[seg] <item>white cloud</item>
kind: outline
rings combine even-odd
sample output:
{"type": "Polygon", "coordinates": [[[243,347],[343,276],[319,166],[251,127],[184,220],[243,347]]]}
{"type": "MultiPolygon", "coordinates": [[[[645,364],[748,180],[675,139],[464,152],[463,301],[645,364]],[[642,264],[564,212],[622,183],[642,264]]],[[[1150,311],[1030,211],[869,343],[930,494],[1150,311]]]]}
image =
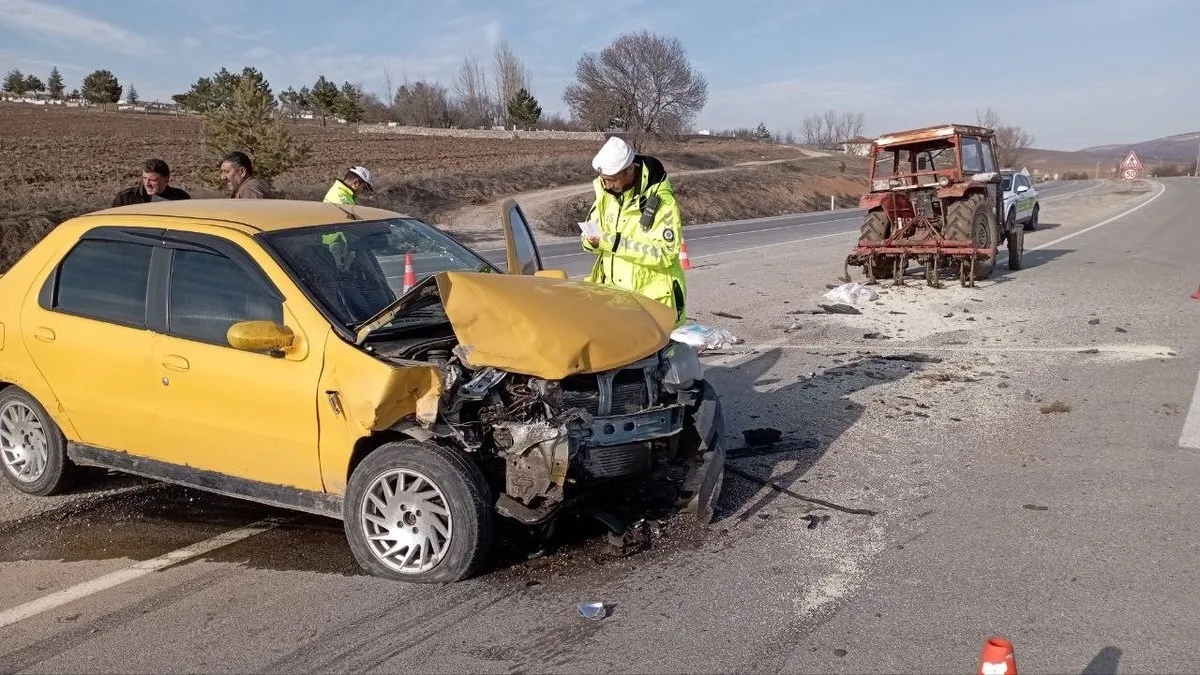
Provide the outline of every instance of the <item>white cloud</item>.
{"type": "Polygon", "coordinates": [[[87,42],[116,52],[133,55],[157,53],[158,49],[146,38],[109,23],[66,9],[35,0],[0,0],[0,23],[20,32],[45,37],[66,39],[75,42],[87,42]]]}
{"type": "Polygon", "coordinates": [[[189,36],[183,39],[182,43],[185,48],[194,49],[200,47],[203,43],[197,38],[189,36]]]}

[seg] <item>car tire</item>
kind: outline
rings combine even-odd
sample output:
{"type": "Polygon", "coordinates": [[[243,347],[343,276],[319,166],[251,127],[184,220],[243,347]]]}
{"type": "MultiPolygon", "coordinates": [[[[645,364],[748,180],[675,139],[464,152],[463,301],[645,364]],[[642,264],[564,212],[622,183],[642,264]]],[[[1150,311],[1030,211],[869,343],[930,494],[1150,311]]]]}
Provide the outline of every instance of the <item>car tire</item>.
{"type": "Polygon", "coordinates": [[[1040,205],[1035,205],[1035,206],[1029,219],[1024,226],[1025,231],[1034,231],[1037,229],[1039,222],[1039,215],[1040,205]]]}
{"type": "Polygon", "coordinates": [[[8,482],[20,492],[35,496],[48,496],[62,493],[74,483],[79,471],[66,455],[66,440],[60,428],[41,404],[26,392],[13,385],[0,391],[0,465],[8,482]]]}
{"type": "Polygon", "coordinates": [[[351,473],[343,505],[343,524],[349,546],[357,562],[369,573],[382,578],[419,583],[453,583],[477,574],[490,557],[494,536],[494,506],[490,490],[479,468],[463,453],[436,445],[410,441],[388,442],[370,453],[351,473]]]}

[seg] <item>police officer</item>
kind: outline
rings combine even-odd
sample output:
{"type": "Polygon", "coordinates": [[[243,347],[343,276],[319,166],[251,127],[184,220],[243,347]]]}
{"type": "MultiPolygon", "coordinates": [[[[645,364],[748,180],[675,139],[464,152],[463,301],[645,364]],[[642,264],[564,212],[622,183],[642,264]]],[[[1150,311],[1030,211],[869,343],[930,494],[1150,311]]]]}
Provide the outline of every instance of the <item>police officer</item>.
{"type": "Polygon", "coordinates": [[[349,168],[340,180],[335,180],[333,185],[328,190],[323,201],[331,203],[347,204],[351,205],[356,204],[357,195],[366,190],[373,190],[372,176],[369,170],[361,166],[354,166],[349,168]]]}
{"type": "Polygon", "coordinates": [[[680,249],[682,237],[680,212],[662,162],[651,156],[637,154],[623,139],[615,136],[608,139],[593,159],[592,166],[599,175],[594,181],[595,199],[587,219],[599,225],[600,237],[581,236],[583,250],[596,254],[598,258],[586,280],[636,292],[667,305],[677,312],[676,327],[684,324],[687,286],[680,260],[680,249]]]}

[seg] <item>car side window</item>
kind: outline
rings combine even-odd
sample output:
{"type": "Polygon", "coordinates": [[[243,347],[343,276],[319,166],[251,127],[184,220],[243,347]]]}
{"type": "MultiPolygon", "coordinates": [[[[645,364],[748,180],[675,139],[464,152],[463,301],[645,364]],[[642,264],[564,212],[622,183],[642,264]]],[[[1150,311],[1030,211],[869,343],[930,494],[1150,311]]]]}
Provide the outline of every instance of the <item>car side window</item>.
{"type": "Polygon", "coordinates": [[[175,250],[172,258],[167,311],[168,332],[173,336],[227,346],[227,331],[234,323],[252,320],[268,320],[283,324],[282,304],[245,270],[232,260],[219,254],[191,250],[175,250]]]}
{"type": "Polygon", "coordinates": [[[147,291],[153,246],[129,242],[94,239],[86,239],[79,242],[64,258],[59,267],[55,298],[52,304],[53,309],[67,313],[138,328],[146,328],[147,291]]]}

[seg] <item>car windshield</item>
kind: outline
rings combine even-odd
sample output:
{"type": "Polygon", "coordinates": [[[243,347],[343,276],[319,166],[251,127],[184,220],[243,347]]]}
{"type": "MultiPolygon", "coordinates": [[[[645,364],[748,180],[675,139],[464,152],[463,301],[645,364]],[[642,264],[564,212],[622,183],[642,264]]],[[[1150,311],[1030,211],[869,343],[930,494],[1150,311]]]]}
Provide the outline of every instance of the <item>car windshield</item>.
{"type": "Polygon", "coordinates": [[[874,178],[873,189],[884,190],[894,187],[937,184],[936,172],[956,169],[956,158],[953,145],[946,141],[935,141],[922,144],[882,148],[876,154],[872,171],[874,178]]]}
{"type": "MultiPolygon", "coordinates": [[[[498,271],[491,264],[443,233],[416,219],[397,218],[377,221],[339,223],[332,225],[274,232],[262,237],[292,271],[300,284],[340,322],[353,330],[395,301],[405,292],[406,256],[410,253],[415,280],[419,282],[432,274],[443,271],[466,271],[491,272],[498,271]]],[[[446,320],[439,307],[427,307],[398,318],[390,324],[425,324],[446,320]]]]}

